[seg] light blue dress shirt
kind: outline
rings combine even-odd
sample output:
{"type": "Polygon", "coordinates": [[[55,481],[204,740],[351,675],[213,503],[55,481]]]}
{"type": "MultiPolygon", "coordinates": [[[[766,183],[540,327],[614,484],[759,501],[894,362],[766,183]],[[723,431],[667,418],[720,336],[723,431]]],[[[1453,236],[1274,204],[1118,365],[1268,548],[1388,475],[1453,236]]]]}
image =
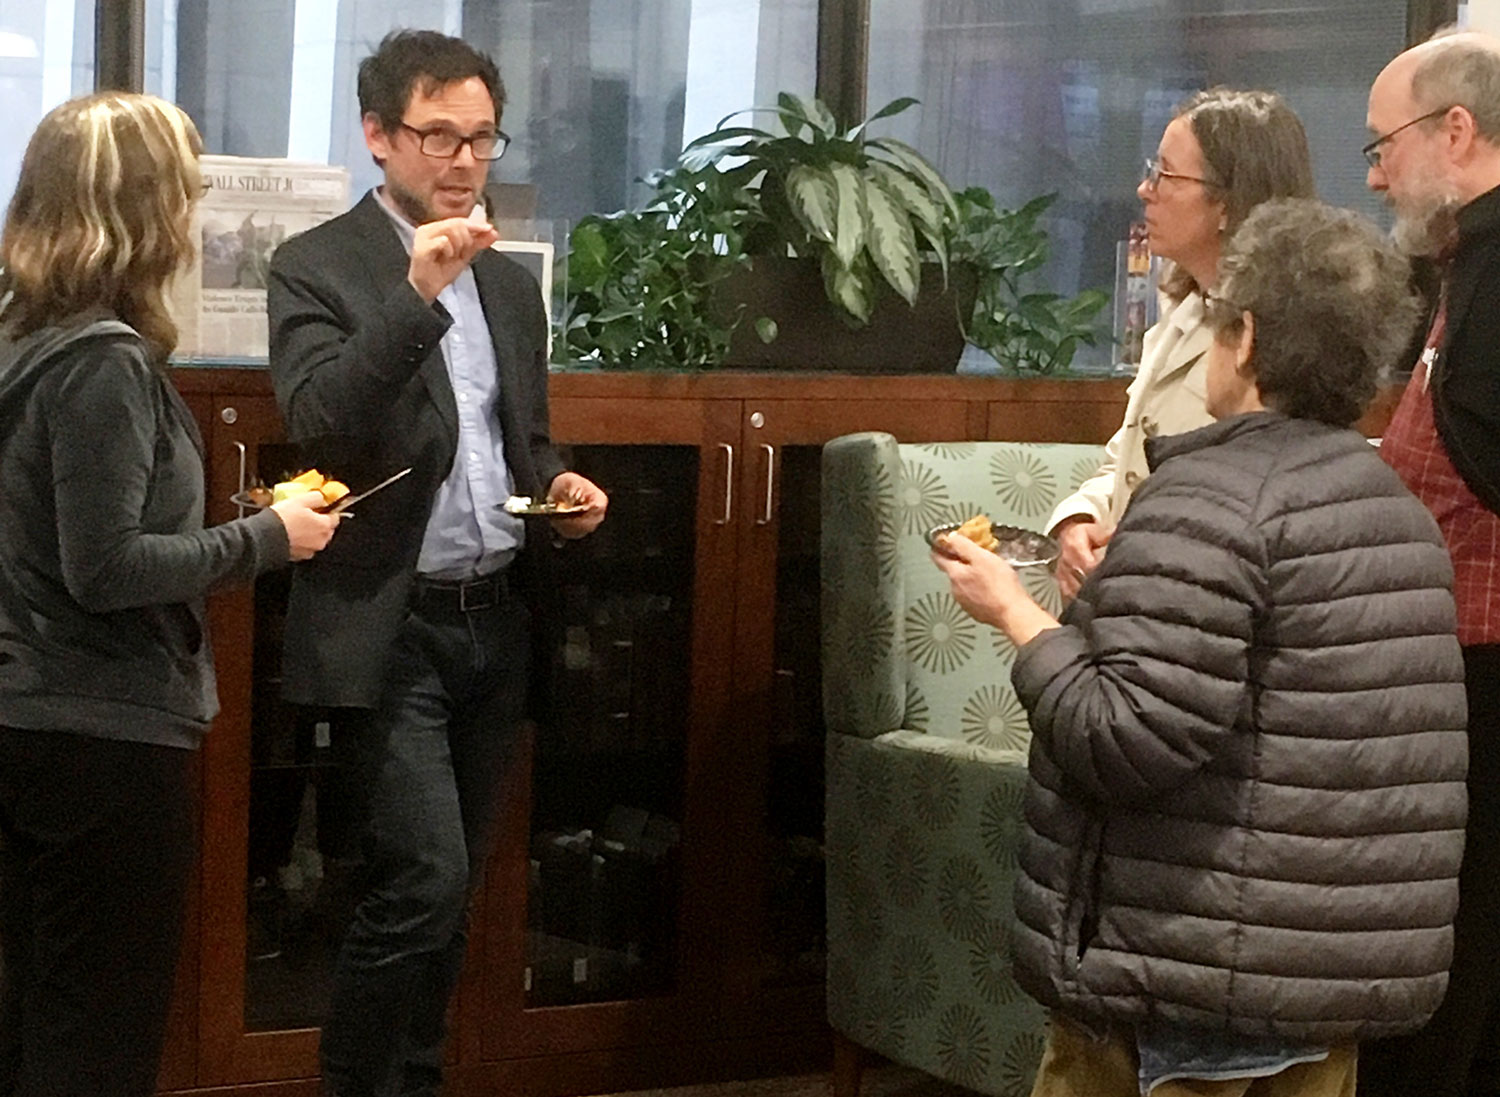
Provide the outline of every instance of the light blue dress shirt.
{"type": "MultiPolygon", "coordinates": [[[[472,269],[467,268],[436,298],[454,319],[440,344],[457,405],[459,434],[453,466],[436,493],[416,568],[423,577],[446,580],[467,579],[495,572],[509,563],[525,540],[522,520],[503,511],[503,501],[513,493],[514,480],[505,460],[499,411],[500,389],[494,349],[472,269]]],[[[381,190],[376,193],[410,255],[416,228],[391,206],[381,190]]]]}

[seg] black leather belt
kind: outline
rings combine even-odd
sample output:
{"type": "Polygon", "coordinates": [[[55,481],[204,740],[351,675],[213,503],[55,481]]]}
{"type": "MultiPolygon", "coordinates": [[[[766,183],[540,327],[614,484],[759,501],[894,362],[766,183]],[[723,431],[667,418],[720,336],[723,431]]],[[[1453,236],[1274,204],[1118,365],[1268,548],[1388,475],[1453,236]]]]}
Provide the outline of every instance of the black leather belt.
{"type": "Polygon", "coordinates": [[[496,606],[508,598],[510,593],[508,572],[501,570],[487,576],[466,580],[440,580],[417,576],[413,588],[413,603],[423,608],[463,612],[482,610],[496,606]]]}

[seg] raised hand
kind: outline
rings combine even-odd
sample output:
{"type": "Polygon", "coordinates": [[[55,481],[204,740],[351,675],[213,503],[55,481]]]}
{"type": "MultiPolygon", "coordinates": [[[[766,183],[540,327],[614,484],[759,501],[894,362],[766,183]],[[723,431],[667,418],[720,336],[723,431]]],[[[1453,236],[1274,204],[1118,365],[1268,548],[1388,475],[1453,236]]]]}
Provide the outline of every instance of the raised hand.
{"type": "Polygon", "coordinates": [[[411,253],[408,280],[426,302],[433,302],[442,290],[454,281],[480,251],[494,243],[499,237],[492,225],[472,219],[454,217],[426,223],[417,227],[411,253]]]}

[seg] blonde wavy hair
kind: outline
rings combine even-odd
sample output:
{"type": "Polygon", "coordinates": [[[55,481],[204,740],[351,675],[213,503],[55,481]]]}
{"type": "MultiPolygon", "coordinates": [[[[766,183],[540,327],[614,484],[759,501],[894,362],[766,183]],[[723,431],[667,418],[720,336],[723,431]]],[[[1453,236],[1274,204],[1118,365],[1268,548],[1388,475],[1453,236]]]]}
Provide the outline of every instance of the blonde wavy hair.
{"type": "Polygon", "coordinates": [[[136,329],[160,363],[175,349],[178,332],[166,305],[168,285],[193,258],[192,209],[202,191],[201,140],[191,120],[176,106],[154,96],[111,91],[73,99],[58,106],[44,117],[29,141],[0,239],[0,288],[9,294],[0,321],[17,337],[89,312],[107,310],[136,329]]]}

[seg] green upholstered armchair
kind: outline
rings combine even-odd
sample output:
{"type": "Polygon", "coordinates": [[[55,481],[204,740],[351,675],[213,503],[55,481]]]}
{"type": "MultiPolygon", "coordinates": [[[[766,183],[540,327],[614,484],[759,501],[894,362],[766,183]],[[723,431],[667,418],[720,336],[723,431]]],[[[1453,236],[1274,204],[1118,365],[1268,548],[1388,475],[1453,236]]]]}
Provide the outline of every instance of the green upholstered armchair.
{"type": "MultiPolygon", "coordinates": [[[[887,433],[862,433],[834,439],[824,448],[822,485],[822,631],[825,716],[828,729],[826,823],[829,1019],[838,1036],[834,1092],[843,1097],[858,1089],[859,1048],[996,1097],[1027,1097],[1042,1049],[1044,1012],[1012,981],[1009,943],[1030,727],[1009,678],[1015,648],[1001,634],[970,619],[953,600],[945,576],[932,564],[924,533],[936,524],[986,512],[995,522],[1040,529],[1058,503],[1099,466],[1104,447],[1091,445],[1004,443],[899,444],[887,433]]],[[[1050,571],[1027,567],[1022,581],[1042,605],[1057,613],[1061,601],[1050,571]]]]}

